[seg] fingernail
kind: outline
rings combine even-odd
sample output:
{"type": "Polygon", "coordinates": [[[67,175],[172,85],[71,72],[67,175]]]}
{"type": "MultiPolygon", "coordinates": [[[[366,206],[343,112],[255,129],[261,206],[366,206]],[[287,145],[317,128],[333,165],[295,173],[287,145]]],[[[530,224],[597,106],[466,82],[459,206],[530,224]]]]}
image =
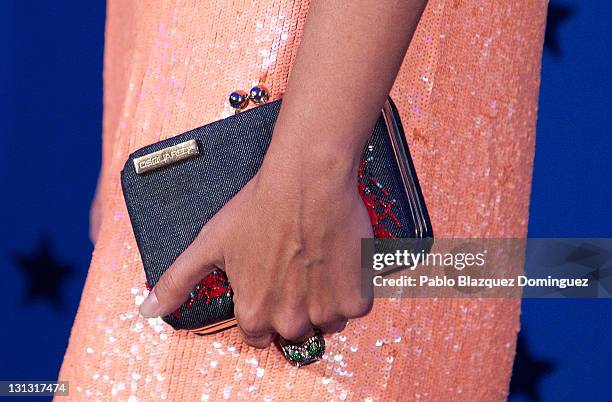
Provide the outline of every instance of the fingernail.
{"type": "Polygon", "coordinates": [[[155,293],[155,289],[153,289],[142,303],[139,309],[141,315],[146,318],[153,318],[159,316],[158,312],[160,305],[155,293]]]}

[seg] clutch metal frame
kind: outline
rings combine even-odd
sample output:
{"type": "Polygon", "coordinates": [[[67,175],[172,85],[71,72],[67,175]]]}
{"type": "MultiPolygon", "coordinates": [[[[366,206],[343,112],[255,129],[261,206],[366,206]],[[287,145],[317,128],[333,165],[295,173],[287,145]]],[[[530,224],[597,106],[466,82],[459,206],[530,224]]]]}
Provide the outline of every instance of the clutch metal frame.
{"type": "Polygon", "coordinates": [[[408,146],[403,129],[397,118],[397,110],[388,97],[383,107],[382,113],[391,142],[395,157],[409,205],[411,214],[415,225],[414,237],[419,238],[432,237],[432,230],[426,210],[422,201],[419,195],[419,184],[415,181],[416,175],[415,170],[408,155],[408,146]]]}

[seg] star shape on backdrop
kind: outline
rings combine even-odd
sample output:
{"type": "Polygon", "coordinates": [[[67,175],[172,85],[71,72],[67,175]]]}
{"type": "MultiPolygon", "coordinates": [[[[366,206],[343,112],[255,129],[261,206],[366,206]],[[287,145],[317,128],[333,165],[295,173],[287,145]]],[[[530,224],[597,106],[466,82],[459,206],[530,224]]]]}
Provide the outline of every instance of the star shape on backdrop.
{"type": "Polygon", "coordinates": [[[61,289],[62,286],[74,271],[73,267],[59,261],[53,251],[51,242],[47,237],[43,236],[39,241],[36,249],[28,254],[16,254],[13,258],[14,262],[17,267],[24,275],[26,290],[24,294],[24,302],[28,304],[36,300],[47,300],[56,308],[64,307],[61,289]]]}
{"type": "Polygon", "coordinates": [[[517,347],[510,386],[510,396],[516,396],[521,395],[534,402],[540,401],[539,388],[539,382],[547,375],[554,371],[556,365],[551,360],[538,359],[531,355],[523,331],[519,335],[517,341],[517,347]]]}
{"type": "Polygon", "coordinates": [[[559,29],[560,25],[572,17],[574,13],[574,8],[567,5],[550,3],[548,9],[544,43],[544,47],[548,50],[555,56],[560,57],[562,54],[558,34],[559,36],[559,29]]]}

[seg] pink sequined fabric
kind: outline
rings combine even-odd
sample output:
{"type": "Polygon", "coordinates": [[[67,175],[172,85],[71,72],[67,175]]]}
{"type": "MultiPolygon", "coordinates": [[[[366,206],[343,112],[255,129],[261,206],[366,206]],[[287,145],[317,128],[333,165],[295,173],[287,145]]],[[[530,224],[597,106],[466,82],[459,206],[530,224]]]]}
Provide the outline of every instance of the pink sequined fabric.
{"type": "MultiPolygon", "coordinates": [[[[283,92],[296,53],[308,7],[308,0],[165,1],[108,1],[104,74],[104,127],[103,166],[99,190],[102,224],[59,379],[70,381],[70,397],[79,400],[137,400],[216,401],[221,400],[500,401],[506,399],[519,322],[518,300],[378,299],[369,317],[351,321],[344,332],[328,337],[324,361],[299,369],[290,366],[276,348],[258,350],[244,345],[235,329],[204,337],[173,331],[159,319],[144,319],[137,314],[144,295],[144,274],[119,186],[119,172],[130,151],[232,114],[226,98],[234,88],[247,88],[267,72],[266,83],[274,95],[283,92]]],[[[526,234],[542,44],[547,1],[430,0],[391,94],[401,115],[437,237],[520,237],[526,234]]]]}

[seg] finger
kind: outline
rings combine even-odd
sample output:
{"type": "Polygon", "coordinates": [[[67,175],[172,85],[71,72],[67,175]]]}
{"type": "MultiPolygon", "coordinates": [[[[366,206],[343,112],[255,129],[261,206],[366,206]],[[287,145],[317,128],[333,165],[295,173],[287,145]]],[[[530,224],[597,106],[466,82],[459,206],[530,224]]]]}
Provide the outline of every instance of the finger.
{"type": "Polygon", "coordinates": [[[309,315],[312,325],[325,333],[331,333],[340,332],[346,326],[347,318],[338,311],[338,303],[335,301],[325,301],[320,295],[311,303],[309,310],[309,315]]]}
{"type": "Polygon", "coordinates": [[[246,332],[238,324],[238,329],[245,343],[251,346],[259,349],[263,349],[268,347],[271,343],[274,335],[271,333],[254,334],[250,334],[246,332]]]}
{"type": "Polygon", "coordinates": [[[267,315],[262,307],[262,303],[251,300],[248,304],[242,302],[242,298],[239,297],[238,293],[234,293],[234,312],[238,325],[239,332],[246,343],[257,348],[263,348],[268,347],[274,336],[274,332],[267,320],[267,315]]]}
{"type": "Polygon", "coordinates": [[[278,318],[274,326],[275,331],[283,338],[288,341],[297,342],[301,341],[313,333],[313,326],[307,318],[305,314],[301,314],[291,317],[292,316],[280,317],[278,318]]]}
{"type": "Polygon", "coordinates": [[[332,322],[326,323],[317,327],[319,329],[324,333],[327,334],[331,334],[341,332],[345,329],[348,323],[348,320],[344,319],[339,319],[337,320],[332,322]]]}
{"type": "Polygon", "coordinates": [[[364,316],[368,314],[371,310],[373,306],[373,298],[369,297],[354,297],[342,310],[342,315],[350,319],[353,318],[359,318],[364,316]]]}
{"type": "Polygon", "coordinates": [[[310,308],[310,320],[313,326],[325,333],[333,333],[342,331],[347,323],[347,318],[328,308],[319,304],[318,304],[310,308]]]}
{"type": "Polygon", "coordinates": [[[167,315],[175,310],[184,303],[188,295],[202,278],[217,268],[222,262],[222,254],[221,249],[211,227],[205,226],[193,242],[175,261],[161,277],[147,297],[140,306],[140,314],[147,318],[167,315]]]}

